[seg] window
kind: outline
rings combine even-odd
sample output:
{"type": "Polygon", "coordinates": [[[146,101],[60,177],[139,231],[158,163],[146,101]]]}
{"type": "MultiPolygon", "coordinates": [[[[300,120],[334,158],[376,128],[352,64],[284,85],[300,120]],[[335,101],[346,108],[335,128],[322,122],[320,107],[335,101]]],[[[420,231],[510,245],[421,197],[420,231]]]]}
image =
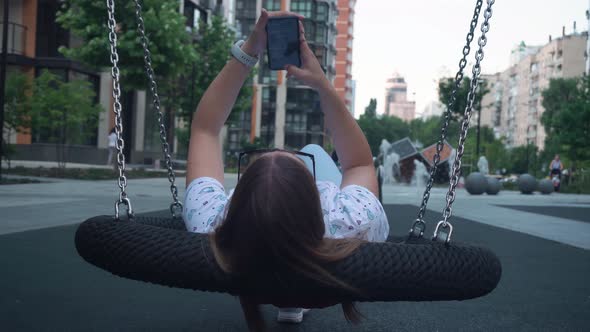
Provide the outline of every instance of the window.
{"type": "Polygon", "coordinates": [[[186,22],[187,30],[191,31],[195,28],[199,29],[200,21],[206,22],[206,12],[198,8],[195,4],[190,1],[184,1],[184,15],[186,18],[186,22]]]}
{"type": "Polygon", "coordinates": [[[327,36],[326,32],[327,30],[325,26],[321,23],[318,23],[316,27],[315,36],[315,41],[319,43],[326,43],[327,41],[327,36]]]}
{"type": "Polygon", "coordinates": [[[277,75],[275,71],[271,71],[268,65],[268,57],[266,56],[261,56],[261,59],[260,64],[258,68],[259,74],[258,78],[259,84],[276,84],[277,82],[277,75]]]}
{"type": "Polygon", "coordinates": [[[268,11],[280,11],[281,9],[281,1],[279,0],[265,0],[263,9],[264,8],[268,11]]]}
{"type": "Polygon", "coordinates": [[[323,68],[324,68],[327,66],[327,62],[326,53],[327,51],[325,47],[319,46],[314,46],[316,47],[311,47],[314,54],[317,57],[318,61],[323,68]]]}
{"type": "Polygon", "coordinates": [[[63,29],[56,21],[56,13],[62,2],[45,0],[39,0],[38,5],[36,39],[36,57],[56,57],[63,58],[64,56],[57,51],[60,46],[69,46],[69,32],[63,29]]]}
{"type": "Polygon", "coordinates": [[[241,17],[256,18],[256,1],[246,0],[237,0],[236,3],[236,10],[237,16],[241,17]]]}
{"type": "Polygon", "coordinates": [[[321,21],[327,21],[329,12],[327,3],[317,3],[316,12],[316,20],[321,21]]]}
{"type": "Polygon", "coordinates": [[[242,39],[246,39],[250,34],[253,30],[255,25],[255,19],[237,18],[236,23],[236,27],[238,31],[237,34],[239,35],[235,37],[237,37],[242,39]]]}
{"type": "Polygon", "coordinates": [[[306,39],[311,41],[315,40],[315,25],[312,21],[308,20],[304,20],[303,25],[304,25],[305,35],[306,39]]]}
{"type": "Polygon", "coordinates": [[[274,141],[275,122],[276,106],[276,87],[263,87],[262,90],[261,116],[260,131],[260,136],[263,143],[268,145],[272,145],[274,141]]]}
{"type": "Polygon", "coordinates": [[[307,123],[307,113],[298,112],[294,113],[289,112],[286,114],[285,127],[285,131],[288,132],[303,133],[306,131],[307,123]]]}
{"type": "MultiPolygon", "coordinates": [[[[32,127],[32,139],[33,143],[61,143],[60,139],[65,138],[67,144],[82,145],[92,145],[96,146],[97,142],[98,118],[90,118],[90,119],[79,127],[70,127],[56,132],[42,131],[32,127]]],[[[36,68],[36,76],[39,76],[45,69],[53,74],[59,76],[61,80],[67,82],[75,80],[87,81],[94,92],[93,103],[99,103],[99,85],[100,80],[98,76],[88,74],[65,69],[36,68]]]]}
{"type": "Polygon", "coordinates": [[[307,18],[311,18],[313,13],[312,8],[313,8],[313,4],[311,0],[293,0],[291,3],[291,11],[295,12],[302,15],[307,18]]]}

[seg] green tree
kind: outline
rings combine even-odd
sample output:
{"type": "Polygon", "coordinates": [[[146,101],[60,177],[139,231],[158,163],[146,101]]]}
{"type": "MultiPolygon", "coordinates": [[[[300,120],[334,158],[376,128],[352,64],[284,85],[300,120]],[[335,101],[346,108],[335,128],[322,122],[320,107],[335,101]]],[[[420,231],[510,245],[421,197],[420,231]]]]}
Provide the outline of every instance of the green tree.
{"type": "MultiPolygon", "coordinates": [[[[434,116],[426,119],[418,118],[419,119],[414,119],[409,123],[410,131],[410,138],[414,141],[418,141],[427,146],[434,144],[440,139],[442,123],[442,117],[438,116],[434,116]]],[[[447,130],[446,139],[452,146],[456,147],[458,139],[459,127],[459,123],[455,121],[451,121],[447,130]]]]}
{"type": "Polygon", "coordinates": [[[486,156],[489,164],[489,169],[490,173],[494,173],[498,170],[501,171],[504,169],[508,170],[510,167],[510,163],[507,150],[504,143],[502,139],[492,139],[491,141],[487,141],[482,143],[482,150],[481,155],[486,156]]]}
{"type": "MultiPolygon", "coordinates": [[[[198,103],[211,83],[226,64],[230,58],[229,51],[235,40],[235,33],[229,26],[223,18],[219,16],[213,16],[210,23],[211,24],[201,23],[199,36],[194,44],[194,49],[198,57],[195,67],[191,69],[191,76],[184,85],[189,89],[185,95],[187,97],[183,101],[181,116],[186,122],[190,122],[194,111],[198,103]]],[[[252,101],[252,89],[251,80],[253,73],[243,86],[238,97],[231,115],[228,121],[235,121],[238,113],[245,111],[250,110],[252,101]]]]}
{"type": "Polygon", "coordinates": [[[29,95],[31,87],[30,80],[25,74],[18,72],[14,72],[7,75],[5,93],[4,116],[4,125],[3,132],[4,136],[2,140],[3,148],[3,153],[2,157],[9,159],[15,151],[13,147],[8,144],[8,139],[14,132],[27,133],[30,125],[30,100],[29,95]]]}
{"type": "Polygon", "coordinates": [[[390,116],[374,117],[363,113],[357,121],[357,122],[365,135],[371,148],[372,154],[376,157],[379,153],[379,149],[382,139],[386,139],[390,142],[396,141],[402,138],[409,136],[410,131],[408,124],[399,118],[390,116]]]}
{"type": "Polygon", "coordinates": [[[371,98],[370,101],[369,105],[365,108],[365,112],[364,113],[367,117],[371,117],[375,118],[377,115],[376,111],[377,107],[377,101],[375,98],[371,98]]]}
{"type": "MultiPolygon", "coordinates": [[[[180,77],[198,57],[191,45],[191,35],[186,33],[185,26],[186,18],[178,11],[178,0],[143,0],[142,5],[146,34],[149,39],[154,71],[165,84],[180,77]]],[[[100,70],[111,66],[107,23],[108,19],[106,3],[102,1],[86,0],[65,0],[57,17],[57,21],[63,27],[84,41],[80,46],[68,48],[63,47],[59,50],[67,57],[80,61],[92,68],[100,70]]],[[[116,1],[116,11],[118,51],[122,83],[122,88],[127,90],[138,89],[144,89],[148,87],[144,69],[143,51],[138,37],[134,1],[116,1]]]]}
{"type": "Polygon", "coordinates": [[[4,132],[9,135],[13,132],[26,132],[29,125],[30,101],[29,95],[31,86],[29,77],[26,75],[19,72],[8,74],[6,79],[4,124],[4,132]]]}
{"type": "MultiPolygon", "coordinates": [[[[188,146],[192,116],[200,100],[208,87],[230,59],[229,50],[235,40],[235,33],[221,16],[213,16],[209,24],[201,23],[198,36],[193,46],[199,60],[193,64],[191,70],[184,75],[183,85],[176,90],[181,92],[176,99],[180,102],[177,114],[184,121],[185,126],[177,129],[178,137],[181,150],[185,150],[188,146]]],[[[252,83],[253,71],[241,89],[233,109],[227,122],[231,126],[241,126],[240,113],[251,110],[252,101],[252,83]]],[[[248,140],[250,138],[241,138],[248,140]]]]}
{"type": "Polygon", "coordinates": [[[79,80],[73,80],[69,82],[64,82],[57,76],[48,71],[44,71],[34,82],[30,114],[31,126],[36,131],[45,135],[50,143],[55,143],[58,154],[58,164],[61,168],[65,167],[65,146],[66,142],[78,141],[85,138],[90,133],[79,129],[91,122],[97,122],[99,114],[102,110],[100,106],[94,103],[95,94],[90,82],[79,80]]]}
{"type": "MultiPolygon", "coordinates": [[[[180,80],[182,75],[190,71],[193,63],[199,59],[192,44],[192,36],[186,30],[186,17],[180,13],[177,0],[142,0],[142,12],[146,35],[148,36],[153,68],[163,111],[168,125],[168,139],[171,144],[174,139],[174,117],[182,96],[178,94],[186,90],[180,88],[185,82],[180,80]]],[[[107,23],[108,17],[105,1],[81,0],[65,0],[57,16],[57,21],[65,28],[85,42],[72,48],[61,47],[59,51],[67,57],[80,61],[90,68],[100,71],[111,66],[107,23]]],[[[149,90],[149,84],[145,75],[144,54],[137,29],[134,1],[116,1],[117,42],[122,95],[125,96],[125,92],[135,90],[149,90]]],[[[147,130],[158,130],[154,127],[147,130]]]]}
{"type": "Polygon", "coordinates": [[[564,79],[563,78],[551,80],[548,88],[542,92],[543,98],[542,106],[546,109],[541,118],[541,122],[544,126],[547,135],[546,145],[555,147],[556,145],[561,149],[561,153],[566,155],[572,163],[582,162],[590,160],[590,151],[588,148],[590,145],[590,76],[584,76],[583,77],[564,79]]]}
{"type": "MultiPolygon", "coordinates": [[[[465,76],[456,94],[456,99],[451,108],[451,110],[454,119],[462,119],[467,103],[467,98],[471,82],[471,78],[465,76]]],[[[447,107],[449,106],[451,99],[452,91],[454,87],[454,78],[440,79],[438,88],[439,96],[439,100],[447,107]]],[[[474,111],[480,107],[482,98],[485,94],[489,92],[486,81],[482,80],[479,85],[474,100],[473,107],[474,111]]]]}

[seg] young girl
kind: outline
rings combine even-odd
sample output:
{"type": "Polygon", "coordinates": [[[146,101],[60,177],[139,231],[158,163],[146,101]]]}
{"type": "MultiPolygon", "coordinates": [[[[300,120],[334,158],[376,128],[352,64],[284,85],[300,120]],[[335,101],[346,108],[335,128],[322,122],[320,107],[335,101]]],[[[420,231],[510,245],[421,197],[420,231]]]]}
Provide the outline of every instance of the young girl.
{"type": "MultiPolygon", "coordinates": [[[[323,268],[325,263],[340,260],[350,255],[363,241],[385,241],[389,232],[389,225],[382,206],[377,198],[378,188],[370,148],[364,135],[327,78],[305,40],[303,26],[300,21],[301,51],[302,68],[291,66],[286,67],[288,75],[297,78],[318,92],[325,117],[325,123],[332,136],[342,169],[342,176],[327,153],[318,146],[308,146],[303,150],[313,155],[315,164],[308,158],[289,151],[275,151],[257,154],[245,171],[240,175],[234,192],[228,197],[223,186],[224,176],[220,138],[220,132],[250,71],[249,63],[232,57],[209,87],[200,102],[192,123],[187,170],[187,187],[183,215],[188,231],[210,234],[217,264],[228,273],[243,275],[280,270],[296,273],[333,286],[347,287],[323,268]]],[[[302,20],[301,16],[287,12],[268,13],[263,10],[253,32],[240,49],[251,57],[258,57],[266,47],[265,27],[269,16],[295,16],[302,20]]],[[[263,321],[257,304],[247,298],[240,298],[249,329],[258,330],[263,328],[263,321]]],[[[279,311],[279,322],[301,322],[305,310],[300,308],[284,308],[279,311]]],[[[356,311],[352,303],[342,303],[346,318],[354,319],[356,311]]]]}

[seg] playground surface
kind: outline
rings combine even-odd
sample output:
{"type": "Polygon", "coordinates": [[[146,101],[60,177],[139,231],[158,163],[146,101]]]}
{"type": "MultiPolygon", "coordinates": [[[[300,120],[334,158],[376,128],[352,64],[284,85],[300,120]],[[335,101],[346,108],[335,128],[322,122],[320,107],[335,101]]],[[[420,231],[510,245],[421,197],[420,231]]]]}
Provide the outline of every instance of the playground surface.
{"type": "MultiPolygon", "coordinates": [[[[48,183],[0,186],[0,264],[3,268],[0,274],[0,331],[247,331],[237,298],[228,295],[175,289],[123,279],[89,265],[76,254],[73,239],[77,224],[93,215],[112,214],[116,194],[114,181],[57,181],[48,183]]],[[[359,326],[350,325],[344,319],[339,307],[310,311],[300,325],[276,324],[276,307],[264,306],[263,311],[271,331],[585,331],[590,324],[590,224],[587,217],[590,213],[590,196],[561,194],[545,196],[503,192],[498,196],[470,196],[461,190],[453,211],[453,241],[467,242],[489,248],[497,254],[503,264],[503,274],[498,288],[486,297],[462,302],[430,302],[360,303],[359,308],[366,318],[359,326]]],[[[415,187],[384,187],[384,203],[393,233],[400,235],[406,232],[415,218],[421,194],[415,187]]],[[[134,209],[139,213],[155,213],[167,209],[170,199],[165,179],[130,180],[129,189],[134,209]]],[[[444,205],[444,190],[435,188],[429,205],[427,234],[431,233],[444,205]]],[[[230,174],[226,178],[226,189],[235,184],[235,178],[230,174]]],[[[180,178],[179,188],[185,183],[180,178]]]]}

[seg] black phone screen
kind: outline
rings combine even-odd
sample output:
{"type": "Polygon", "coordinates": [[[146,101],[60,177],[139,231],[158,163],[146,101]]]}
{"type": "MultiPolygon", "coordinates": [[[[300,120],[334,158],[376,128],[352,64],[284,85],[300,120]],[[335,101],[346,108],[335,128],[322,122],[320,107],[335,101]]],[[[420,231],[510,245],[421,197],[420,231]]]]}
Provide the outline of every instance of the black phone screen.
{"type": "Polygon", "coordinates": [[[299,26],[299,19],[296,17],[278,17],[269,19],[266,26],[267,38],[267,50],[269,66],[271,70],[282,70],[287,65],[301,66],[300,53],[299,26]]]}

